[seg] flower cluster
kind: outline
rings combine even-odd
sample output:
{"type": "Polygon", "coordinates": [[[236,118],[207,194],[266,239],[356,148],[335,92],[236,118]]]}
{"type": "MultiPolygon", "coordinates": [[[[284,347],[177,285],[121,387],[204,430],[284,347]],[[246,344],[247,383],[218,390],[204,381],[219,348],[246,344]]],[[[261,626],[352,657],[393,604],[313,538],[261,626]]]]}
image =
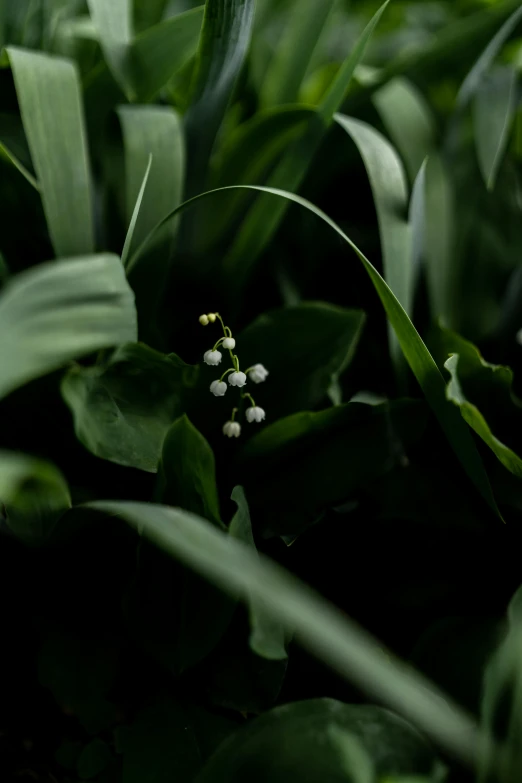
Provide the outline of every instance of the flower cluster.
{"type": "MultiPolygon", "coordinates": [[[[269,373],[267,369],[261,364],[256,364],[250,367],[244,372],[240,371],[239,360],[234,352],[236,342],[229,327],[225,325],[219,313],[202,314],[199,318],[200,325],[205,326],[218,320],[221,324],[224,335],[215,344],[212,349],[205,351],[203,358],[205,363],[210,366],[216,366],[220,364],[223,358],[219,347],[228,351],[232,362],[232,367],[226,370],[219,379],[213,381],[210,386],[211,393],[218,397],[224,396],[228,388],[224,379],[228,376],[228,385],[241,388],[246,385],[247,379],[257,384],[265,381],[269,373]]],[[[252,396],[248,393],[241,393],[241,399],[249,399],[250,406],[246,411],[245,416],[248,423],[264,421],[265,417],[264,409],[256,405],[252,396]]],[[[231,418],[223,427],[223,433],[230,438],[241,436],[241,425],[234,419],[239,408],[233,408],[231,418]]]]}

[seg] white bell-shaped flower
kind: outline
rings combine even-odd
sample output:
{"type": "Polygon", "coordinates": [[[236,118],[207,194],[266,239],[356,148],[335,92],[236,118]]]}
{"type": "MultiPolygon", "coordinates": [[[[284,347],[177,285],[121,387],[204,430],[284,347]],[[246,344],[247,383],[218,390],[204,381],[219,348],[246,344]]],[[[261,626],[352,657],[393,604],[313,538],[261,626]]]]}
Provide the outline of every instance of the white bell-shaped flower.
{"type": "Polygon", "coordinates": [[[217,397],[225,395],[227,388],[225,381],[216,380],[211,383],[210,387],[210,391],[217,397]]]}
{"type": "Polygon", "coordinates": [[[258,363],[250,368],[248,372],[249,379],[257,384],[265,381],[269,373],[269,371],[265,368],[263,364],[258,363]]]}
{"type": "Polygon", "coordinates": [[[234,421],[227,421],[223,427],[223,434],[230,438],[234,437],[237,438],[241,435],[241,427],[239,423],[234,421]]]}
{"type": "Polygon", "coordinates": [[[239,387],[243,387],[246,383],[246,374],[240,371],[238,372],[232,372],[228,377],[228,381],[230,385],[239,387]]]}
{"type": "Polygon", "coordinates": [[[222,359],[222,355],[220,351],[214,350],[207,350],[204,355],[204,361],[207,365],[214,366],[219,365],[222,359]]]}
{"type": "Polygon", "coordinates": [[[222,344],[223,348],[227,350],[232,350],[235,348],[236,342],[234,338],[230,337],[226,337],[223,341],[222,344]]]}
{"type": "Polygon", "coordinates": [[[245,414],[246,418],[249,423],[256,422],[260,422],[265,419],[265,410],[258,406],[252,406],[246,410],[245,414]]]}

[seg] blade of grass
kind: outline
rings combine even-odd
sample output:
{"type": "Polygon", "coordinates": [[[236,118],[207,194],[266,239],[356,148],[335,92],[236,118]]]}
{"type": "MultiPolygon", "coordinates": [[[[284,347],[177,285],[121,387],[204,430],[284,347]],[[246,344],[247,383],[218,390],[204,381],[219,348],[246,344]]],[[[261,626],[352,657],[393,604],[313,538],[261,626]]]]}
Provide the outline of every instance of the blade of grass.
{"type": "Polygon", "coordinates": [[[430,109],[423,96],[413,84],[407,79],[399,77],[391,80],[374,94],[373,101],[394,144],[402,156],[411,183],[413,183],[424,160],[429,154],[434,146],[436,134],[435,121],[430,109]]]}
{"type": "Polygon", "coordinates": [[[516,108],[516,73],[514,68],[506,66],[497,66],[482,80],[476,92],[474,100],[474,136],[479,164],[484,181],[488,190],[493,190],[500,165],[509,140],[509,133],[516,108]]]}
{"type": "MultiPolygon", "coordinates": [[[[287,152],[268,181],[268,187],[296,192],[302,183],[312,159],[322,140],[327,129],[342,102],[352,78],[355,69],[363,55],[369,40],[389,1],[387,0],[376,13],[361,35],[350,56],[346,59],[318,109],[317,116],[312,118],[302,137],[287,152]]],[[[264,196],[259,196],[249,211],[231,247],[224,260],[223,269],[236,293],[242,288],[263,250],[267,246],[281,222],[289,205],[283,201],[276,203],[264,196]]]]}
{"type": "Polygon", "coordinates": [[[86,254],[94,251],[94,228],[91,195],[91,181],[79,80],[75,66],[67,60],[9,46],[8,50],[24,127],[40,189],[49,232],[56,254],[61,257],[86,254]]]}
{"type": "Polygon", "coordinates": [[[40,189],[37,181],[35,178],[10,150],[0,141],[0,153],[20,172],[33,188],[39,191],[40,189]]]}
{"type": "Polygon", "coordinates": [[[131,46],[132,65],[135,76],[135,91],[138,100],[146,102],[152,99],[187,61],[196,51],[203,18],[203,5],[175,16],[147,30],[135,38],[131,46]]]}
{"type": "Polygon", "coordinates": [[[285,30],[266,73],[260,98],[262,105],[266,107],[281,104],[297,102],[300,87],[309,66],[311,58],[336,0],[297,0],[289,15],[285,30]]]}
{"type": "Polygon", "coordinates": [[[186,192],[190,197],[203,189],[210,155],[239,73],[242,67],[249,47],[254,17],[255,0],[206,0],[202,27],[193,81],[192,101],[185,118],[187,138],[188,162],[186,192]]]}
{"type": "MultiPolygon", "coordinates": [[[[483,465],[469,430],[454,407],[446,400],[444,379],[434,360],[404,309],[380,274],[362,252],[332,219],[308,201],[294,194],[273,188],[243,185],[238,187],[248,188],[293,202],[305,208],[320,218],[332,228],[355,252],[369,276],[380,299],[407,361],[465,471],[489,506],[501,518],[483,465]]],[[[186,201],[161,220],[137,250],[129,262],[129,270],[135,265],[144,249],[158,231],[181,211],[194,204],[201,199],[233,188],[233,186],[201,194],[186,201]]]]}
{"type": "Polygon", "coordinates": [[[448,751],[467,763],[473,763],[477,750],[477,731],[472,719],[421,675],[396,658],[369,634],[290,573],[255,551],[248,545],[218,530],[201,518],[179,509],[140,503],[107,501],[90,504],[91,508],[121,516],[144,535],[173,556],[234,596],[238,595],[247,603],[253,600],[261,602],[265,611],[295,633],[296,638],[315,655],[338,671],[341,675],[402,714],[448,751]]]}
{"type": "Polygon", "coordinates": [[[131,218],[126,236],[121,258],[124,268],[126,268],[136,224],[147,183],[152,163],[152,154],[149,154],[149,158],[147,166],[131,218]]]}
{"type": "MultiPolygon", "coordinates": [[[[411,229],[407,219],[407,184],[402,164],[395,150],[383,136],[368,124],[341,114],[335,114],[335,120],[348,134],[356,145],[364,163],[370,183],[378,221],[385,280],[408,315],[411,316],[413,303],[413,269],[411,249],[411,229]]],[[[390,348],[397,372],[400,376],[402,364],[402,357],[399,345],[390,327],[390,348]]]]}
{"type": "Polygon", "coordinates": [[[130,0],[88,0],[89,11],[98,33],[99,39],[105,59],[114,77],[129,100],[135,100],[136,96],[133,84],[134,80],[130,58],[130,48],[133,38],[132,15],[132,5],[130,0]]]}

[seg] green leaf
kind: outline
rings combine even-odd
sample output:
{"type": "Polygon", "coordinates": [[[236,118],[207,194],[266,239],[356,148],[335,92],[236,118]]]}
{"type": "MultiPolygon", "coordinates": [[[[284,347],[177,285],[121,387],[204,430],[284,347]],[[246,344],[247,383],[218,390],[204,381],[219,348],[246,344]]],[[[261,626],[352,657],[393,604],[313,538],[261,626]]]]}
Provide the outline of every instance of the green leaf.
{"type": "Polygon", "coordinates": [[[184,388],[194,383],[196,369],[182,362],[175,354],[165,356],[141,344],[130,344],[119,347],[106,363],[90,367],[72,367],[64,377],[62,383],[62,395],[73,415],[76,435],[86,448],[97,456],[123,465],[151,472],[157,471],[164,439],[172,422],[182,412],[184,388]]]}
{"type": "Polygon", "coordinates": [[[302,82],[309,67],[312,56],[334,5],[335,0],[306,0],[294,4],[288,16],[285,28],[265,75],[261,95],[261,104],[267,106],[296,102],[302,82]]]}
{"type": "Polygon", "coordinates": [[[358,757],[363,761],[363,769],[371,771],[373,762],[378,778],[385,774],[396,774],[412,772],[429,773],[435,764],[435,756],[427,741],[410,725],[394,714],[380,707],[367,705],[348,705],[332,699],[314,699],[287,704],[276,708],[257,718],[225,741],[211,758],[197,779],[197,783],[215,783],[226,780],[235,783],[246,780],[258,781],[267,780],[282,783],[290,779],[323,780],[335,783],[357,783],[361,780],[368,780],[368,773],[361,778],[356,768],[347,778],[347,761],[354,756],[350,752],[353,743],[357,743],[358,757]]]}
{"type": "MultiPolygon", "coordinates": [[[[413,304],[413,267],[411,253],[411,230],[407,218],[407,186],[402,164],[395,150],[383,136],[369,125],[358,120],[337,114],[334,119],[345,130],[355,143],[362,158],[369,178],[378,220],[383,260],[384,277],[388,285],[408,315],[411,316],[413,304]]],[[[390,342],[392,355],[399,370],[402,359],[399,345],[390,325],[390,342]]]]}
{"type": "Polygon", "coordinates": [[[424,173],[424,249],[426,264],[428,290],[432,319],[440,319],[445,326],[454,327],[456,316],[455,287],[454,238],[455,228],[454,224],[455,208],[453,189],[444,160],[435,152],[428,159],[424,173]]]}
{"type": "Polygon", "coordinates": [[[123,757],[123,768],[122,783],[171,783],[176,780],[183,781],[193,781],[202,764],[198,737],[187,710],[181,703],[170,700],[165,700],[140,711],[124,737],[122,745],[123,757]]]}
{"type": "Polygon", "coordinates": [[[135,77],[135,88],[137,100],[149,102],[186,63],[196,52],[203,16],[203,5],[172,17],[136,36],[131,47],[132,66],[135,77]]]}
{"type": "MultiPolygon", "coordinates": [[[[128,223],[132,220],[136,204],[143,182],[143,175],[152,154],[151,171],[134,232],[134,246],[138,245],[156,224],[158,215],[164,215],[178,206],[181,200],[184,175],[184,150],[183,135],[179,115],[171,107],[155,106],[120,106],[117,110],[123,133],[125,155],[126,195],[126,216],[128,223]]],[[[167,232],[170,237],[174,236],[175,226],[173,222],[167,232]]]]}
{"type": "Polygon", "coordinates": [[[215,470],[215,461],[213,451],[204,436],[195,428],[185,414],[171,424],[164,441],[161,459],[158,470],[157,496],[167,505],[175,505],[205,517],[221,527],[220,513],[215,470]]]}
{"type": "Polygon", "coordinates": [[[122,264],[126,269],[133,238],[136,224],[139,214],[144,194],[147,184],[152,162],[152,154],[150,154],[147,167],[143,179],[136,201],[126,236],[121,258],[122,264]]]}
{"type": "Polygon", "coordinates": [[[485,74],[490,68],[504,43],[522,18],[522,7],[518,7],[509,17],[488,44],[475,63],[466,77],[461,86],[457,98],[457,107],[462,109],[469,101],[476,92],[485,74]]]}
{"type": "MultiPolygon", "coordinates": [[[[283,189],[294,192],[298,191],[313,158],[335,113],[340,107],[356,67],[360,61],[373,31],[389,0],[387,0],[374,16],[361,35],[351,54],[344,63],[320,106],[317,115],[312,118],[301,138],[295,142],[285,154],[269,179],[268,184],[271,189],[283,189]]],[[[282,220],[288,207],[288,203],[271,201],[262,194],[250,209],[223,263],[223,271],[236,292],[240,290],[251,273],[259,257],[271,240],[282,220]]]]}
{"type": "Polygon", "coordinates": [[[89,11],[96,28],[105,59],[114,77],[130,101],[137,97],[133,86],[133,74],[130,56],[130,46],[133,38],[132,17],[132,6],[130,0],[112,0],[108,3],[104,0],[88,0],[89,11]]]}
{"type": "Polygon", "coordinates": [[[181,510],[141,503],[123,502],[97,502],[89,506],[106,513],[119,515],[172,556],[194,569],[233,596],[239,595],[247,602],[253,598],[262,600],[268,611],[286,627],[293,628],[299,641],[323,661],[381,701],[396,709],[444,748],[463,760],[472,760],[476,747],[477,733],[473,721],[439,692],[423,677],[398,660],[371,636],[295,577],[265,557],[257,554],[247,545],[223,533],[204,520],[181,510]]]}
{"type": "Polygon", "coordinates": [[[71,506],[71,500],[67,483],[59,470],[52,464],[27,455],[13,452],[0,451],[0,502],[4,509],[0,529],[5,529],[28,544],[40,543],[46,539],[51,532],[59,515],[71,506]]]}
{"type": "MultiPolygon", "coordinates": [[[[522,460],[515,452],[494,436],[486,420],[478,408],[466,399],[461,387],[458,374],[460,359],[459,354],[453,354],[445,363],[445,368],[450,372],[451,378],[447,388],[447,396],[460,410],[462,417],[467,423],[491,449],[502,464],[512,473],[522,479],[522,460]]],[[[502,377],[502,383],[506,383],[506,392],[509,392],[512,380],[512,374],[509,368],[488,365],[478,354],[477,359],[484,368],[488,367],[493,374],[499,373],[502,377]]]]}
{"type": "Polygon", "coordinates": [[[327,731],[329,743],[337,752],[339,759],[340,767],[343,771],[353,783],[373,783],[375,780],[375,770],[373,762],[360,739],[347,731],[336,724],[333,724],[328,727],[327,731]]]}
{"type": "Polygon", "coordinates": [[[141,31],[153,25],[160,23],[164,15],[167,4],[167,0],[135,0],[133,5],[134,7],[134,18],[137,29],[141,31]]]}
{"type": "Polygon", "coordinates": [[[243,479],[250,498],[258,512],[258,524],[266,535],[295,535],[308,528],[326,508],[341,504],[372,479],[385,473],[395,466],[397,457],[396,439],[406,448],[422,434],[426,420],[426,412],[422,404],[411,401],[397,401],[374,406],[357,403],[347,403],[316,413],[299,413],[282,419],[267,427],[247,443],[244,449],[243,479]]]}
{"type": "Polygon", "coordinates": [[[408,173],[410,181],[413,183],[425,158],[429,155],[435,145],[436,133],[435,121],[429,106],[420,92],[410,80],[400,77],[395,77],[373,94],[373,101],[394,144],[400,153],[408,173]]]}
{"type": "MultiPolygon", "coordinates": [[[[355,252],[372,282],[397,337],[408,364],[416,377],[446,436],[468,476],[493,511],[501,518],[485,470],[470,433],[455,410],[446,399],[444,379],[434,360],[408,316],[385,281],[367,258],[334,221],[308,201],[292,193],[271,188],[256,186],[236,186],[249,188],[296,203],[318,216],[332,228],[355,252]]],[[[224,193],[228,188],[207,192],[185,202],[180,207],[164,217],[136,251],[131,263],[136,260],[158,231],[178,213],[201,199],[217,193],[224,193]]]]}
{"type": "Polygon", "coordinates": [[[75,66],[67,60],[9,46],[8,50],[24,127],[40,189],[49,232],[56,253],[59,257],[87,254],[94,251],[94,230],[90,172],[79,81],[75,66]]]}
{"type": "MultiPolygon", "coordinates": [[[[281,660],[287,658],[285,633],[280,623],[274,621],[264,608],[263,603],[252,599],[250,603],[250,621],[251,625],[250,648],[259,656],[272,660],[281,660]]],[[[253,535],[249,509],[243,487],[237,486],[232,491],[231,499],[237,504],[237,510],[230,524],[229,531],[230,535],[247,544],[257,551],[253,535]]]]}
{"type": "Polygon", "coordinates": [[[39,185],[35,178],[14,154],[10,151],[6,145],[0,142],[0,153],[20,172],[33,188],[40,190],[39,185]]]}
{"type": "Polygon", "coordinates": [[[366,317],[362,311],[346,309],[319,302],[311,302],[266,313],[258,318],[243,331],[237,339],[238,351],[245,369],[257,363],[263,363],[270,373],[265,383],[259,385],[249,384],[249,390],[261,406],[266,409],[270,421],[300,410],[310,410],[323,401],[333,378],[339,377],[349,365],[355,353],[366,317]]]}
{"type": "MultiPolygon", "coordinates": [[[[283,106],[260,111],[225,138],[223,146],[216,155],[215,172],[211,178],[213,187],[242,184],[262,184],[278,158],[303,131],[314,112],[312,108],[297,106],[283,106]]],[[[230,232],[252,199],[253,195],[239,190],[223,194],[223,198],[205,208],[205,231],[199,242],[204,243],[203,247],[215,245],[226,232],[230,232]]]]}
{"type": "Polygon", "coordinates": [[[482,80],[476,92],[474,103],[474,135],[480,169],[486,185],[489,190],[493,190],[500,165],[508,143],[510,130],[516,106],[516,72],[512,67],[504,66],[496,66],[482,80]]]}
{"type": "Polygon", "coordinates": [[[249,47],[254,17],[255,0],[206,0],[204,15],[193,81],[192,101],[185,118],[188,154],[187,194],[191,196],[201,191],[205,182],[208,162],[237,78],[242,67],[249,47]]]}
{"type": "Polygon", "coordinates": [[[109,253],[41,264],[10,279],[0,293],[0,330],[9,335],[9,340],[3,341],[0,351],[0,397],[4,396],[22,384],[58,368],[68,362],[95,351],[136,339],[136,315],[133,295],[126,280],[119,258],[109,253]]]}
{"type": "Polygon", "coordinates": [[[94,778],[102,772],[106,768],[113,758],[111,751],[107,743],[98,738],[96,738],[86,745],[83,749],[77,761],[77,772],[80,779],[85,780],[94,778]]]}

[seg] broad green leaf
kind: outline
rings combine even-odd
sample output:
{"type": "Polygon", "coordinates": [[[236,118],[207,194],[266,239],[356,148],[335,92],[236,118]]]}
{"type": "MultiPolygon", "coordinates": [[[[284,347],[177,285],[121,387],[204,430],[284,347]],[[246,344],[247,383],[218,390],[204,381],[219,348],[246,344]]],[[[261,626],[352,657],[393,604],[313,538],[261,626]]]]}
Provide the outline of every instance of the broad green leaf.
{"type": "Polygon", "coordinates": [[[184,388],[194,382],[195,368],[187,365],[174,354],[165,356],[141,344],[126,344],[115,351],[106,363],[88,367],[74,366],[62,379],[62,396],[73,414],[75,433],[84,446],[96,456],[127,466],[156,473],[164,439],[172,422],[183,410],[184,388]]]}
{"type": "MultiPolygon", "coordinates": [[[[460,410],[462,417],[467,423],[488,446],[495,454],[501,463],[511,472],[522,479],[522,459],[511,449],[494,436],[486,420],[478,408],[465,398],[460,382],[458,374],[460,359],[458,354],[452,354],[445,363],[445,368],[449,371],[451,378],[447,388],[447,396],[460,410]]],[[[509,386],[511,382],[511,371],[507,368],[488,365],[482,359],[477,357],[484,367],[489,366],[493,374],[498,371],[503,375],[509,375],[509,386]]]]}
{"type": "MultiPolygon", "coordinates": [[[[332,219],[308,201],[292,193],[271,188],[256,186],[237,186],[246,187],[299,204],[322,219],[347,243],[356,254],[370,278],[383,306],[389,321],[394,329],[407,362],[418,381],[444,432],[469,478],[494,512],[500,516],[485,470],[470,433],[455,409],[446,399],[444,378],[409,317],[385,281],[372,264],[353,242],[332,219]]],[[[225,188],[207,192],[185,202],[180,207],[164,217],[136,251],[131,263],[137,259],[158,231],[181,211],[203,198],[229,190],[225,188]]]]}
{"type": "Polygon", "coordinates": [[[113,759],[113,755],[107,743],[98,738],[95,738],[83,748],[77,762],[77,771],[78,775],[81,780],[88,780],[94,778],[104,771],[113,759]]]}
{"type": "Polygon", "coordinates": [[[135,76],[135,89],[137,100],[146,102],[151,100],[195,53],[201,28],[203,13],[203,5],[167,19],[137,36],[132,43],[131,52],[133,72],[135,76]]]}
{"type": "Polygon", "coordinates": [[[355,353],[366,320],[363,311],[346,309],[325,303],[310,302],[265,313],[248,326],[237,338],[237,349],[244,369],[261,362],[269,371],[268,380],[258,385],[248,382],[248,390],[262,407],[266,409],[268,420],[273,421],[282,416],[301,410],[312,409],[323,401],[333,378],[338,378],[349,365],[355,353]]]}
{"type": "MultiPolygon", "coordinates": [[[[356,145],[365,165],[371,187],[378,220],[383,262],[384,277],[388,285],[408,315],[411,316],[413,304],[413,267],[411,253],[411,230],[407,218],[407,185],[402,164],[395,150],[383,136],[366,123],[337,113],[334,120],[348,133],[356,145]]],[[[402,358],[398,342],[390,325],[390,343],[392,355],[399,371],[402,358]]]]}
{"type": "Polygon", "coordinates": [[[322,780],[334,783],[358,783],[357,772],[347,777],[346,760],[339,743],[344,732],[360,743],[360,748],[374,764],[377,777],[369,780],[381,779],[384,774],[429,773],[435,764],[435,756],[426,739],[403,719],[380,707],[365,705],[350,705],[331,699],[315,699],[296,702],[278,707],[257,718],[225,741],[215,753],[197,778],[197,783],[216,783],[227,780],[231,783],[241,783],[246,780],[282,783],[289,780],[322,780]]]}
{"type": "Polygon", "coordinates": [[[158,474],[157,495],[163,503],[180,507],[198,514],[214,522],[217,526],[221,526],[214,457],[212,449],[202,434],[195,428],[185,414],[172,423],[164,440],[158,474]]]}
{"type": "Polygon", "coordinates": [[[188,155],[187,186],[187,195],[192,196],[202,190],[205,183],[208,162],[237,78],[242,67],[249,47],[254,16],[255,0],[206,0],[204,15],[193,80],[192,102],[185,117],[188,155]]]}
{"type": "MultiPolygon", "coordinates": [[[[181,201],[184,173],[184,150],[183,135],[179,115],[171,107],[155,106],[119,106],[118,112],[123,134],[125,157],[126,191],[126,217],[129,224],[132,219],[143,181],[143,174],[147,167],[150,154],[152,158],[150,174],[134,232],[134,246],[138,245],[156,224],[158,215],[166,214],[176,207],[181,201]]],[[[171,223],[167,233],[172,236],[176,225],[171,223]]]]}
{"type": "Polygon", "coordinates": [[[431,315],[434,320],[440,319],[445,326],[453,327],[456,316],[455,289],[454,238],[455,230],[454,221],[455,211],[454,194],[445,161],[435,152],[428,158],[424,174],[424,248],[431,315]]]}
{"type": "Polygon", "coordinates": [[[88,6],[93,21],[96,28],[105,59],[114,77],[127,96],[128,100],[134,100],[136,96],[133,84],[133,72],[130,57],[130,47],[133,37],[132,12],[132,4],[130,0],[88,0],[88,6]]]}
{"type": "Polygon", "coordinates": [[[0,397],[4,396],[22,384],[56,369],[72,360],[101,349],[136,340],[137,325],[133,294],[129,287],[119,258],[109,254],[91,256],[41,264],[10,279],[0,293],[0,330],[9,335],[9,340],[4,340],[0,352],[0,397]]]}
{"type": "Polygon", "coordinates": [[[256,435],[246,444],[243,454],[242,478],[252,503],[256,506],[259,524],[264,534],[281,535],[297,535],[311,525],[326,509],[344,502],[371,480],[389,471],[396,463],[392,439],[397,438],[406,449],[421,436],[426,422],[426,411],[422,404],[411,401],[397,401],[374,406],[357,403],[347,403],[316,413],[298,413],[275,422],[256,435]]]}
{"type": "Polygon", "coordinates": [[[343,771],[353,783],[373,783],[375,780],[375,770],[373,762],[360,739],[353,734],[335,724],[328,727],[328,738],[333,748],[338,754],[340,766],[343,771]]]}
{"type": "Polygon", "coordinates": [[[475,63],[466,77],[461,86],[457,98],[457,108],[463,108],[469,101],[476,92],[485,74],[490,68],[503,45],[522,18],[522,7],[518,7],[509,17],[488,44],[475,63]]]}
{"type": "MultiPolygon", "coordinates": [[[[271,189],[283,189],[294,192],[298,190],[307,172],[309,166],[334,116],[335,112],[339,110],[355,70],[363,55],[372,33],[389,1],[387,0],[371,20],[361,35],[351,54],[344,63],[318,109],[317,115],[311,118],[302,136],[287,151],[269,179],[268,184],[271,189]]],[[[243,222],[232,245],[223,262],[223,270],[236,291],[240,291],[251,273],[259,257],[271,240],[285,215],[288,205],[285,201],[272,202],[262,194],[256,200],[243,222]]]]}
{"type": "MultiPolygon", "coordinates": [[[[287,658],[285,633],[283,627],[266,612],[262,603],[253,599],[249,602],[251,630],[250,646],[253,651],[262,657],[272,660],[279,660],[287,658]]],[[[254,540],[248,504],[243,487],[237,486],[232,491],[231,499],[237,504],[237,510],[230,524],[229,531],[230,535],[247,544],[257,551],[254,540]]]]}
{"type": "Polygon", "coordinates": [[[58,515],[71,506],[71,501],[68,486],[60,471],[52,464],[28,455],[12,452],[0,451],[0,501],[4,508],[4,519],[0,524],[0,530],[3,528],[27,543],[39,543],[45,539],[51,531],[58,515]]]}
{"type": "Polygon", "coordinates": [[[473,721],[439,692],[423,677],[398,660],[377,641],[295,577],[248,546],[219,531],[205,520],[178,509],[130,502],[98,502],[90,506],[103,512],[121,516],[160,547],[234,596],[239,595],[247,602],[253,598],[262,600],[267,610],[286,627],[293,629],[299,641],[315,655],[376,698],[394,708],[445,749],[465,761],[471,761],[476,753],[477,732],[473,721]]]}
{"type": "Polygon", "coordinates": [[[306,74],[314,51],[319,41],[321,34],[334,5],[335,0],[302,0],[294,4],[288,16],[285,28],[264,78],[261,94],[261,101],[264,106],[269,106],[296,102],[302,82],[306,74]]]}
{"type": "Polygon", "coordinates": [[[152,163],[152,154],[150,154],[146,170],[140,188],[129,224],[121,257],[122,265],[126,268],[132,244],[135,228],[149,176],[152,163]]]}
{"type": "Polygon", "coordinates": [[[57,257],[87,254],[94,251],[94,231],[90,172],[79,81],[74,64],[67,60],[9,46],[8,50],[24,127],[40,189],[49,232],[57,257]]]}
{"type": "Polygon", "coordinates": [[[133,4],[134,8],[134,19],[137,30],[141,31],[161,22],[166,8],[168,4],[167,0],[135,0],[133,4]]]}
{"type": "Polygon", "coordinates": [[[484,76],[476,92],[474,102],[474,135],[480,169],[486,185],[489,190],[493,190],[502,158],[507,146],[511,126],[516,106],[516,71],[510,66],[496,66],[488,74],[484,76]]]}
{"type": "Polygon", "coordinates": [[[435,121],[429,106],[420,92],[410,80],[399,77],[395,77],[373,94],[373,101],[395,146],[400,153],[403,160],[411,182],[413,183],[423,162],[433,149],[436,137],[435,121]]]}

